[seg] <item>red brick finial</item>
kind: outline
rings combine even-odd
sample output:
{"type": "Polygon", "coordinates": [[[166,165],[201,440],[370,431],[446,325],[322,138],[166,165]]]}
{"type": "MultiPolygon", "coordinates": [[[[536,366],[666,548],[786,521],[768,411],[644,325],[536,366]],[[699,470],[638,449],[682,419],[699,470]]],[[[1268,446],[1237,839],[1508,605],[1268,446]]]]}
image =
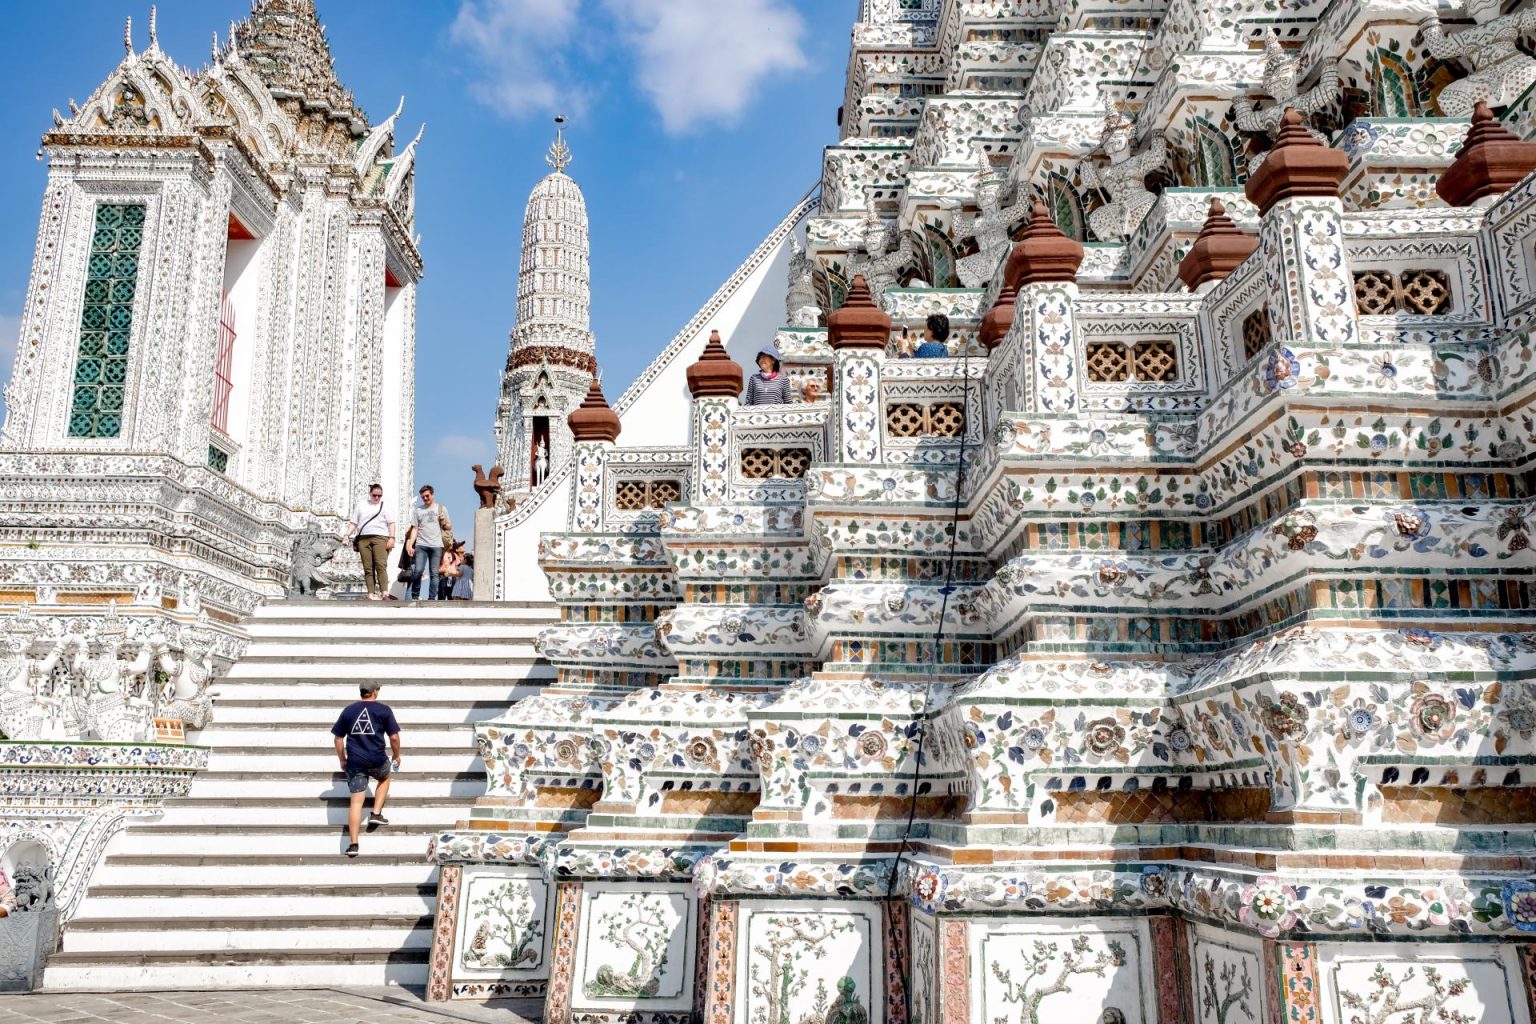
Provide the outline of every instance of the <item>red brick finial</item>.
{"type": "Polygon", "coordinates": [[[1301,116],[1294,108],[1288,107],[1283,115],[1276,141],[1257,170],[1248,178],[1245,189],[1247,198],[1257,206],[1262,217],[1281,199],[1303,197],[1338,197],[1340,186],[1349,168],[1345,154],[1320,143],[1303,124],[1301,116]]]}
{"type": "Polygon", "coordinates": [[[828,339],[832,349],[850,349],[859,348],[884,349],[889,343],[892,325],[892,318],[875,304],[864,276],[860,274],[855,276],[844,304],[828,316],[828,339]]]}
{"type": "Polygon", "coordinates": [[[1077,272],[1085,255],[1082,244],[1065,235],[1051,218],[1043,202],[1035,200],[1030,222],[1011,250],[1004,271],[1005,284],[1016,289],[1027,284],[1076,281],[1077,272]]]}
{"type": "Polygon", "coordinates": [[[1486,101],[1479,100],[1475,106],[1469,130],[1454,163],[1442,173],[1436,183],[1436,191],[1450,206],[1465,207],[1484,197],[1503,193],[1536,169],[1536,143],[1524,141],[1504,127],[1494,116],[1486,101]]]}
{"type": "Polygon", "coordinates": [[[743,370],[727,353],[722,343],[718,330],[713,330],[698,360],[686,369],[686,377],[690,392],[695,399],[707,397],[739,397],[744,381],[743,370]]]}
{"type": "Polygon", "coordinates": [[[621,426],[619,418],[608,405],[598,380],[594,377],[590,384],[588,392],[581,405],[568,415],[568,422],[574,438],[577,442],[602,441],[614,442],[620,434],[621,426]]]}
{"type": "Polygon", "coordinates": [[[989,352],[999,345],[1011,327],[1014,318],[1017,295],[1017,289],[1006,281],[993,305],[982,318],[978,334],[982,344],[989,352]]]}
{"type": "Polygon", "coordinates": [[[1258,248],[1258,238],[1239,229],[1227,214],[1225,206],[1219,198],[1212,197],[1207,217],[1190,250],[1179,264],[1178,276],[1191,291],[1210,281],[1220,280],[1232,272],[1258,248]]]}

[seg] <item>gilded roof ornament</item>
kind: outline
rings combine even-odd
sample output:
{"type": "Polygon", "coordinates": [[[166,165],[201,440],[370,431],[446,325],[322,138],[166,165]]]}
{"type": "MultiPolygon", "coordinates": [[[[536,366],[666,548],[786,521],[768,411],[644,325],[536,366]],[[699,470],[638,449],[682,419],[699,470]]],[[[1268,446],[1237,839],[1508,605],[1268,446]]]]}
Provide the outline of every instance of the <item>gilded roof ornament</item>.
{"type": "Polygon", "coordinates": [[[557,138],[547,151],[546,162],[558,173],[564,173],[565,168],[571,163],[573,158],[569,149],[563,141],[563,129],[566,119],[564,115],[557,115],[555,121],[557,128],[557,138]]]}

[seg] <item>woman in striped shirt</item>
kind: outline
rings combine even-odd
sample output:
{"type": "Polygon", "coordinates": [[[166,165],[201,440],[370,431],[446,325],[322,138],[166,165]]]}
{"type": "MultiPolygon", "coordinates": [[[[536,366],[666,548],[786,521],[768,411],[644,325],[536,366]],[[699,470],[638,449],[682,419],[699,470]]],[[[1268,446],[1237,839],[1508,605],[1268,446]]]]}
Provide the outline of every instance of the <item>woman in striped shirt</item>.
{"type": "Polygon", "coordinates": [[[747,406],[777,404],[787,404],[791,401],[787,377],[780,370],[780,360],[774,353],[765,350],[758,353],[756,360],[759,370],[748,379],[743,404],[747,406]]]}

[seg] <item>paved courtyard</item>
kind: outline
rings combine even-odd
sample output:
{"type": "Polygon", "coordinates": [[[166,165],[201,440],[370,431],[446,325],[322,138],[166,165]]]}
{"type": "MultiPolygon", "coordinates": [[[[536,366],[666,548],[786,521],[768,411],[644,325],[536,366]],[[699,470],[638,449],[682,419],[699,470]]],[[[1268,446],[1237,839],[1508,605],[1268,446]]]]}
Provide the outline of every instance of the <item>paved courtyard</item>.
{"type": "Polygon", "coordinates": [[[0,996],[0,1024],[157,1024],[216,1020],[221,1024],[414,1024],[421,1022],[451,1024],[455,1021],[525,1024],[540,1017],[539,1001],[425,1003],[419,992],[395,987],[367,989],[229,990],[194,992],[86,993],[48,993],[0,996]]]}

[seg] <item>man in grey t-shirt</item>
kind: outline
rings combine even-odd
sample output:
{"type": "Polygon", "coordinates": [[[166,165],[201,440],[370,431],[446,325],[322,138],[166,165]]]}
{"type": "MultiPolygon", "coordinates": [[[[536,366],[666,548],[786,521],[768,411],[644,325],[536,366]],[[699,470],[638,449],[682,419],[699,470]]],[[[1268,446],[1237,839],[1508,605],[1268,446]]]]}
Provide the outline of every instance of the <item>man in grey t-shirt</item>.
{"type": "Polygon", "coordinates": [[[444,542],[443,532],[452,529],[447,510],[435,500],[434,488],[425,484],[419,491],[420,499],[412,507],[412,526],[415,533],[413,570],[409,596],[413,600],[418,599],[425,588],[425,599],[432,600],[438,598],[439,572],[444,542]]]}

